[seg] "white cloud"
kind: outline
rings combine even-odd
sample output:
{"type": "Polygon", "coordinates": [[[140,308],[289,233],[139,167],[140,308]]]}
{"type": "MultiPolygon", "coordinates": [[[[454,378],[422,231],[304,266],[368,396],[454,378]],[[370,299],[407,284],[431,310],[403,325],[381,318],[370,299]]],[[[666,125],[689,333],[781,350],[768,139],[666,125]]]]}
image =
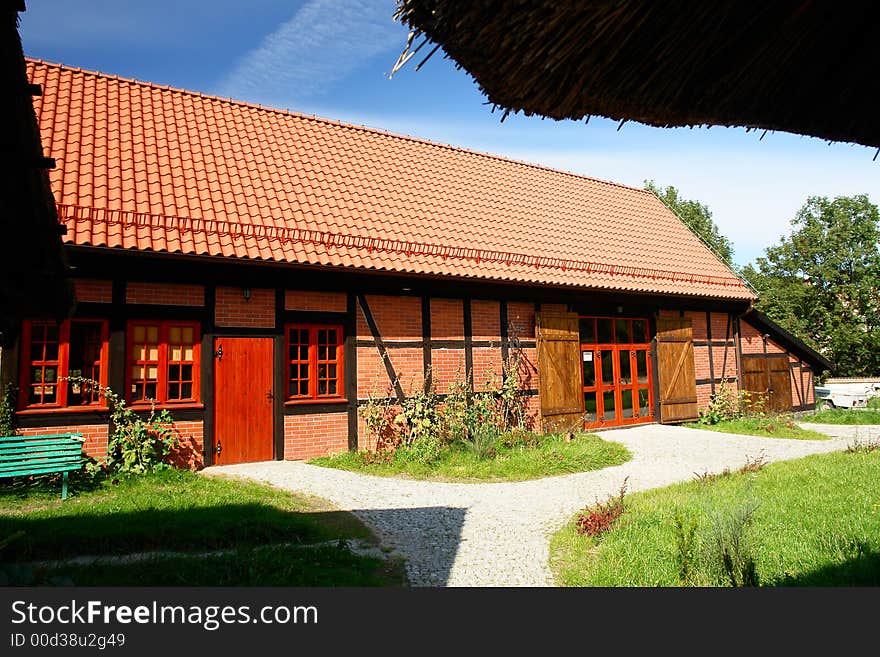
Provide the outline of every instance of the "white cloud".
{"type": "Polygon", "coordinates": [[[219,86],[218,94],[275,105],[283,105],[319,95],[354,70],[367,59],[381,52],[403,48],[405,32],[392,18],[393,5],[362,0],[310,0],[257,47],[243,56],[219,86]]]}

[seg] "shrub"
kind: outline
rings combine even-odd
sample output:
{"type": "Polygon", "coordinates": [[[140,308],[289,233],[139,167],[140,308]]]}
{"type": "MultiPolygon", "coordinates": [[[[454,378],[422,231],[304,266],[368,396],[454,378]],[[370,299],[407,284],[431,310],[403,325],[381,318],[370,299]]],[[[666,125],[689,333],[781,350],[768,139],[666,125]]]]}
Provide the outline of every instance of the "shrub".
{"type": "Polygon", "coordinates": [[[443,447],[438,436],[429,433],[414,439],[405,447],[399,448],[395,451],[392,460],[399,462],[414,462],[429,465],[437,461],[441,456],[443,447]]]}
{"type": "Polygon", "coordinates": [[[628,476],[623,482],[618,494],[610,496],[603,502],[597,501],[595,505],[587,508],[577,515],[576,528],[578,533],[584,535],[595,538],[600,536],[611,528],[614,523],[624,512],[624,499],[626,492],[628,476]]]}
{"type": "Polygon", "coordinates": [[[722,379],[722,381],[712,398],[708,407],[704,409],[700,409],[699,423],[703,424],[712,425],[724,421],[734,419],[741,416],[742,412],[741,399],[736,390],[727,383],[726,379],[722,379]]]}
{"type": "Polygon", "coordinates": [[[126,406],[124,400],[108,387],[102,385],[96,381],[82,377],[68,377],[64,380],[98,389],[106,400],[110,409],[110,433],[108,439],[107,459],[103,467],[110,473],[119,474],[139,474],[173,467],[167,462],[178,441],[173,429],[173,419],[167,409],[156,412],[155,406],[151,405],[149,414],[144,418],[126,406]]]}
{"type": "Polygon", "coordinates": [[[524,449],[530,449],[535,448],[540,444],[541,438],[538,434],[523,428],[513,428],[501,434],[498,440],[498,444],[505,449],[513,449],[517,448],[524,449]]]}
{"type": "Polygon", "coordinates": [[[13,436],[17,434],[16,409],[16,401],[18,388],[13,385],[8,385],[4,391],[0,403],[0,436],[13,436]]]}
{"type": "Polygon", "coordinates": [[[497,452],[497,446],[501,433],[497,427],[491,424],[483,424],[476,427],[470,434],[470,439],[465,442],[465,448],[479,460],[483,460],[493,458],[497,452]]]}
{"type": "Polygon", "coordinates": [[[697,534],[697,524],[695,519],[691,518],[686,521],[680,512],[676,512],[674,520],[676,543],[676,551],[675,556],[678,568],[678,576],[680,583],[684,586],[692,586],[696,584],[697,580],[698,551],[699,545],[697,534]]]}
{"type": "Polygon", "coordinates": [[[717,581],[726,583],[734,587],[750,587],[759,585],[751,539],[748,533],[755,513],[759,506],[758,501],[747,498],[738,504],[715,510],[710,514],[709,532],[705,544],[707,548],[706,558],[710,572],[714,575],[717,581]]]}

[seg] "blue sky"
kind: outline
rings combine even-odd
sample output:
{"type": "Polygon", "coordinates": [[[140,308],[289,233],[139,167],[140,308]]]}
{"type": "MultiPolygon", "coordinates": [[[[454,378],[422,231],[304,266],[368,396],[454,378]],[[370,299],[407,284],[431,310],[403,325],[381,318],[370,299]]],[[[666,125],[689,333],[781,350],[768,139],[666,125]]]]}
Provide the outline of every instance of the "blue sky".
{"type": "Polygon", "coordinates": [[[708,204],[721,231],[733,240],[739,265],[751,261],[789,230],[789,221],[810,195],[834,196],[867,193],[874,203],[880,202],[880,159],[873,161],[876,150],[782,133],[769,133],[760,141],[760,133],[731,128],[660,129],[629,123],[618,131],[618,123],[594,118],[587,125],[511,115],[501,124],[499,112],[492,113],[471,78],[438,52],[418,73],[412,69],[419,56],[390,80],[387,76],[406,40],[407,30],[392,20],[395,0],[228,1],[160,0],[145,2],[110,0],[29,0],[20,27],[26,55],[50,61],[318,115],[502,155],[639,187],[648,179],[678,187],[682,195],[708,204]]]}

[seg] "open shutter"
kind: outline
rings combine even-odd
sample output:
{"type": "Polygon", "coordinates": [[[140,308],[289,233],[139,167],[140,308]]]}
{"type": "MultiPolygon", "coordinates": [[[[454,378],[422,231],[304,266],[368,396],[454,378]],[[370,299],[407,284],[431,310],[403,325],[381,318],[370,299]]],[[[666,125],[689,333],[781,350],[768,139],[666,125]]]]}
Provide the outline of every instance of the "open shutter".
{"type": "Polygon", "coordinates": [[[660,395],[661,423],[671,423],[696,419],[698,415],[693,341],[692,336],[692,324],[690,319],[675,319],[657,318],[657,360],[660,395]]]}
{"type": "Polygon", "coordinates": [[[578,315],[574,313],[542,313],[536,313],[537,341],[537,351],[539,374],[539,389],[544,431],[548,432],[572,429],[580,429],[583,415],[583,398],[580,365],[580,349],[578,315]]]}

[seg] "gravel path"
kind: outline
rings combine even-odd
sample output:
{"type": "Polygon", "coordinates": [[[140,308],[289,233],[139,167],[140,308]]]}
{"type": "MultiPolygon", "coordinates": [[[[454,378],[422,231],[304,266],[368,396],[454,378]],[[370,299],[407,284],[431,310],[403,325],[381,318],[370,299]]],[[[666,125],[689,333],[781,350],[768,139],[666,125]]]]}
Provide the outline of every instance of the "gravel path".
{"type": "Polygon", "coordinates": [[[549,536],[579,509],[618,491],[625,477],[629,477],[628,491],[639,491],[695,478],[693,474],[740,467],[746,459],[763,453],[770,462],[843,449],[856,438],[880,437],[880,427],[857,427],[833,425],[803,425],[835,436],[829,441],[804,441],[761,438],[658,425],[605,431],[601,437],[624,444],[634,454],[630,462],[601,470],[516,483],[470,484],[440,483],[368,476],[295,462],[276,461],[207,468],[203,473],[247,477],[287,489],[327,498],[343,509],[350,510],[375,530],[383,544],[405,559],[411,584],[418,586],[552,586],[552,576],[548,566],[549,536]]]}

